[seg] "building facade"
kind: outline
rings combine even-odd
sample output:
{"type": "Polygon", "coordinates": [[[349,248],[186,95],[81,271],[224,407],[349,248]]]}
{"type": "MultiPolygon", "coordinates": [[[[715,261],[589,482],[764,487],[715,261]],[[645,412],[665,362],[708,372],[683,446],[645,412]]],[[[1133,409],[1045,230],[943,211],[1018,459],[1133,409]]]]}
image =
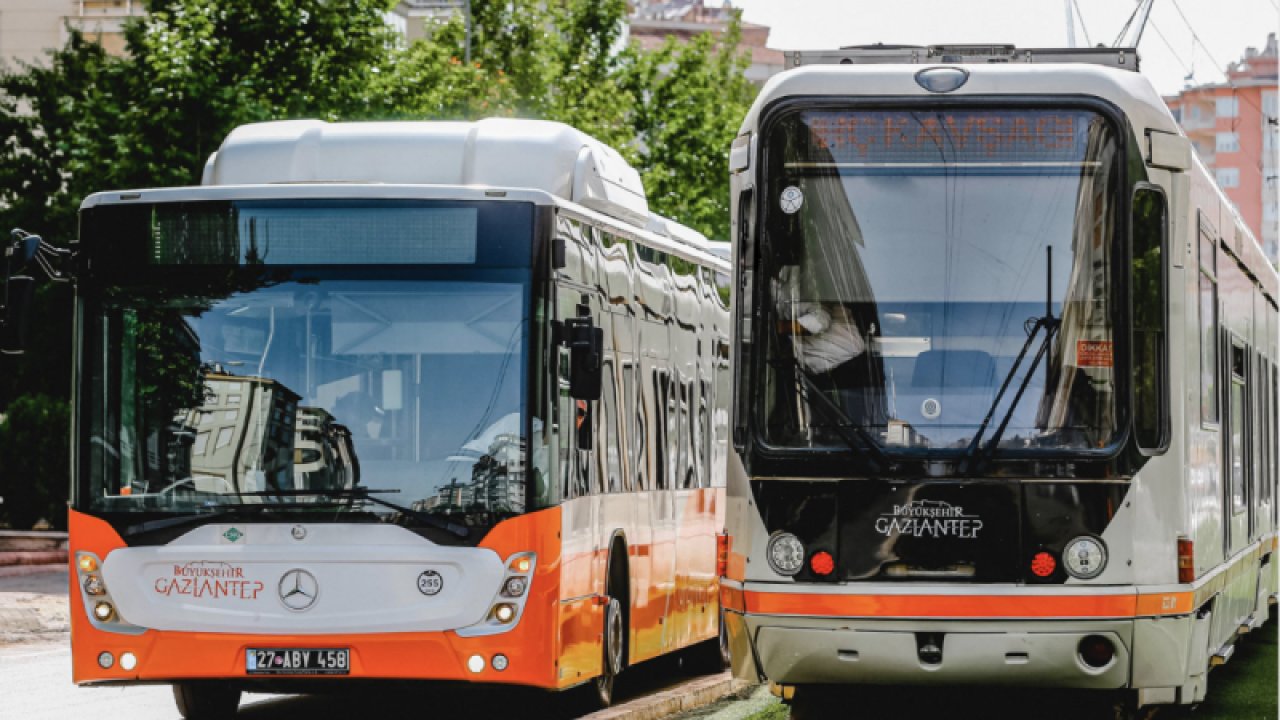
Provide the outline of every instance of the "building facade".
{"type": "Polygon", "coordinates": [[[99,43],[110,53],[123,54],[125,47],[123,30],[126,19],[144,14],[143,0],[0,0],[0,56],[10,68],[19,63],[34,63],[43,60],[50,51],[63,46],[68,38],[68,28],[79,30],[88,38],[99,43]]]}
{"type": "MultiPolygon", "coordinates": [[[[729,2],[709,7],[703,0],[671,0],[659,1],[642,0],[634,3],[629,20],[630,39],[645,51],[659,48],[669,36],[685,42],[697,35],[708,32],[723,33],[739,11],[729,2]]],[[[757,85],[762,85],[771,77],[784,69],[784,59],[782,51],[766,47],[770,31],[768,26],[740,22],[741,34],[738,50],[750,54],[750,63],[745,72],[747,79],[757,85]]]]}
{"type": "Polygon", "coordinates": [[[1278,262],[1278,245],[1280,180],[1277,159],[1280,154],[1280,112],[1277,107],[1277,36],[1271,32],[1263,49],[1249,48],[1241,59],[1227,67],[1227,82],[1189,87],[1166,101],[1204,163],[1215,175],[1220,186],[1238,209],[1274,264],[1278,262]]]}

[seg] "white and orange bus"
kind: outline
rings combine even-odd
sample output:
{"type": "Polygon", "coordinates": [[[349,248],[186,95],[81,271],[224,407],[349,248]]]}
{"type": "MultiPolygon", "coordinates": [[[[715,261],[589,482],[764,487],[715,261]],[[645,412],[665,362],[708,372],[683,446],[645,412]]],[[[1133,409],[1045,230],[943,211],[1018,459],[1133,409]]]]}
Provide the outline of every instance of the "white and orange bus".
{"type": "Polygon", "coordinates": [[[201,186],[98,193],[83,202],[77,268],[74,491],[70,519],[74,682],[81,684],[171,683],[186,718],[228,715],[246,687],[288,688],[292,680],[432,679],[514,684],[559,690],[593,683],[602,702],[610,702],[614,679],[626,666],[685,648],[721,659],[716,538],[722,526],[728,381],[727,265],[700,234],[650,213],[638,174],[616,152],[572,128],[555,123],[495,119],[471,123],[269,123],[240,127],[210,159],[201,186]]]}

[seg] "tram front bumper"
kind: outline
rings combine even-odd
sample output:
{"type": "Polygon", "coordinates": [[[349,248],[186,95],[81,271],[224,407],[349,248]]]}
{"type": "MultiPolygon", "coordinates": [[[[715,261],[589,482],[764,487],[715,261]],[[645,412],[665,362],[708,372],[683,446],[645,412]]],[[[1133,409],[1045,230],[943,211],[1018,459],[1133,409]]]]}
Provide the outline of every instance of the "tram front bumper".
{"type": "Polygon", "coordinates": [[[1125,687],[1130,679],[1130,650],[1133,632],[1133,621],[1002,621],[936,620],[924,621],[811,618],[748,615],[744,618],[762,671],[771,681],[786,685],[819,684],[974,684],[1110,689],[1125,687]],[[1091,635],[1108,639],[1116,651],[1110,662],[1099,668],[1090,667],[1080,656],[1080,642],[1091,635]],[[921,653],[922,643],[933,643],[940,653],[921,653]]]}

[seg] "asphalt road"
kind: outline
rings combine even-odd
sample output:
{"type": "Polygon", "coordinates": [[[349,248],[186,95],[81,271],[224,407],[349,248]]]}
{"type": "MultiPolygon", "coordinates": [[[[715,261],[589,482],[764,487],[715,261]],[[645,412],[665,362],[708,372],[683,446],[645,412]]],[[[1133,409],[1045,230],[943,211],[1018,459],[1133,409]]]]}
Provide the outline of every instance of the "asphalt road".
{"type": "MultiPolygon", "coordinates": [[[[246,694],[242,699],[239,717],[260,720],[343,718],[354,719],[420,717],[510,718],[515,707],[523,718],[573,718],[582,715],[582,698],[560,698],[538,691],[489,687],[469,688],[418,684],[347,691],[328,695],[294,696],[246,694]]],[[[0,719],[11,720],[173,720],[179,719],[169,686],[77,687],[71,683],[69,647],[65,636],[15,644],[0,645],[0,719]]],[[[688,682],[690,678],[674,662],[657,662],[633,668],[619,680],[618,696],[621,703],[688,682]]]]}
{"type": "MultiPolygon", "coordinates": [[[[0,633],[0,720],[175,720],[179,718],[169,686],[77,687],[71,683],[69,637],[56,611],[65,610],[66,570],[59,572],[0,578],[0,610],[29,617],[38,611],[55,620],[42,632],[0,633]]],[[[586,692],[559,696],[535,690],[481,686],[458,687],[433,684],[409,684],[356,689],[327,695],[295,696],[252,694],[243,695],[239,717],[263,720],[342,718],[353,720],[412,717],[511,718],[516,708],[518,717],[543,719],[576,718],[588,711],[586,692]]],[[[674,659],[662,659],[631,668],[619,680],[615,693],[619,704],[694,685],[716,676],[690,676],[674,659]]]]}

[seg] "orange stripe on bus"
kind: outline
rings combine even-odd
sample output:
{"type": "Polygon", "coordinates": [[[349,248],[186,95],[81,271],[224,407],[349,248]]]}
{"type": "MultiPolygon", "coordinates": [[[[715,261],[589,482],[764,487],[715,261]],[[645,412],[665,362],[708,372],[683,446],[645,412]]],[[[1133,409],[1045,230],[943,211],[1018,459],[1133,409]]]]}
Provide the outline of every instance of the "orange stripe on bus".
{"type": "Polygon", "coordinates": [[[748,613],[811,616],[856,617],[1016,618],[1133,617],[1138,614],[1138,595],[1079,596],[1009,595],[844,595],[784,593],[766,593],[747,591],[744,596],[748,613]]]}

